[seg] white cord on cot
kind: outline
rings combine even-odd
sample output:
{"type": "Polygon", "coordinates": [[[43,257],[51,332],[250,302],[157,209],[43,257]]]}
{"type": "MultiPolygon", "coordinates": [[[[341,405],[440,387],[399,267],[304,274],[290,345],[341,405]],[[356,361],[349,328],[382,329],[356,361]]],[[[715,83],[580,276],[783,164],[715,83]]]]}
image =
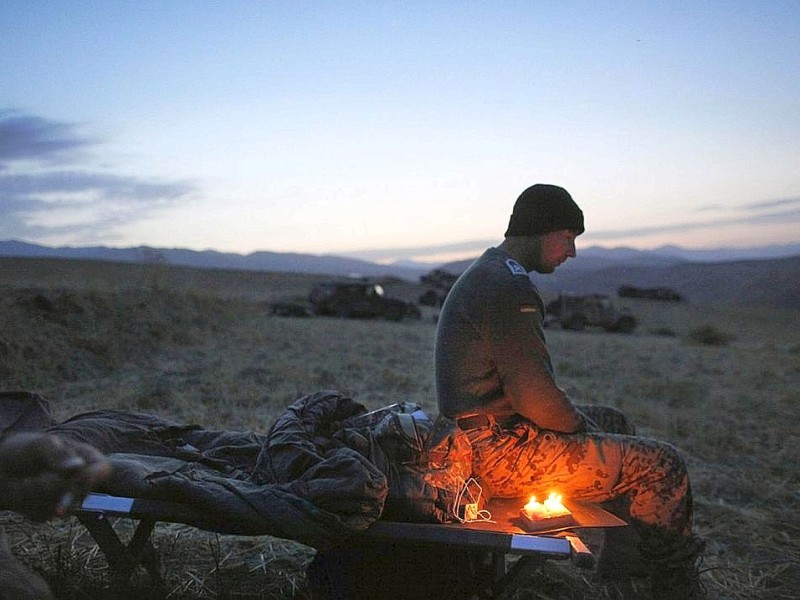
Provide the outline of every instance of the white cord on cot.
{"type": "Polygon", "coordinates": [[[471,522],[493,522],[491,512],[486,509],[478,509],[479,504],[482,494],[482,486],[472,477],[465,481],[462,479],[463,484],[460,489],[454,500],[454,504],[451,511],[457,520],[462,523],[471,522]],[[464,499],[464,516],[462,517],[460,513],[460,508],[464,499]]]}

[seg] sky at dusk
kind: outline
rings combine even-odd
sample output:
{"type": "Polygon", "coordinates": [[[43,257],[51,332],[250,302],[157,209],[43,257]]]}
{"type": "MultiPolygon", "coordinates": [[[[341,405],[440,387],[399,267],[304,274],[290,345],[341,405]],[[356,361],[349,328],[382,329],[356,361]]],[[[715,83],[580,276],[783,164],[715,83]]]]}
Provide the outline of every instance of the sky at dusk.
{"type": "Polygon", "coordinates": [[[587,229],[578,244],[648,249],[671,243],[689,248],[741,247],[800,242],[800,2],[794,0],[693,2],[253,1],[58,1],[4,0],[0,4],[0,238],[57,246],[148,246],[245,253],[262,250],[357,256],[378,261],[451,259],[473,254],[501,240],[516,196],[533,182],[552,183],[567,188],[584,211],[587,229]]]}

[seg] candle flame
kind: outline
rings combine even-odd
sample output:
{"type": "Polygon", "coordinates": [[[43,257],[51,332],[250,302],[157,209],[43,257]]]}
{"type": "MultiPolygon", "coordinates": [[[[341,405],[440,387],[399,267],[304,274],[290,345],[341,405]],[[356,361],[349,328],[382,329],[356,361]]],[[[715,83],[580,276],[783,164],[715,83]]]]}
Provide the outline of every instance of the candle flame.
{"type": "Polygon", "coordinates": [[[542,502],[537,501],[536,497],[532,496],[528,503],[524,506],[523,510],[531,517],[546,518],[570,514],[570,512],[562,503],[562,495],[551,492],[547,499],[542,502]]]}

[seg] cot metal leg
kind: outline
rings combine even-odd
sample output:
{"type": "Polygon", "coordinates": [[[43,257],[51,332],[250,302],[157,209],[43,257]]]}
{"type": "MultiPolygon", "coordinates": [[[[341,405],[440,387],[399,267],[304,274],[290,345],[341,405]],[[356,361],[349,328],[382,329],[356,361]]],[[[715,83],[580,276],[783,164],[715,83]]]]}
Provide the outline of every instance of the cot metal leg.
{"type": "Polygon", "coordinates": [[[480,562],[473,566],[475,575],[472,581],[469,585],[470,590],[464,598],[464,600],[481,600],[493,598],[493,594],[498,582],[506,576],[505,561],[505,553],[500,551],[491,551],[488,557],[488,561],[476,557],[480,562]]]}
{"type": "MultiPolygon", "coordinates": [[[[530,578],[533,572],[540,567],[546,562],[545,558],[532,555],[526,555],[520,557],[509,570],[505,571],[505,564],[502,565],[505,572],[495,583],[492,589],[491,599],[495,600],[500,600],[511,598],[525,580],[530,578]]],[[[500,558],[505,561],[504,555],[500,555],[500,558]]]]}
{"type": "Polygon", "coordinates": [[[542,566],[548,560],[544,557],[531,555],[522,556],[508,569],[506,565],[507,555],[503,552],[498,551],[491,554],[491,562],[486,573],[486,578],[478,581],[474,591],[470,598],[474,600],[500,600],[512,598],[522,584],[530,579],[534,571],[542,566]]]}
{"type": "Polygon", "coordinates": [[[154,585],[161,588],[164,583],[160,571],[157,554],[150,541],[150,537],[157,521],[148,519],[142,519],[135,528],[133,536],[127,545],[123,543],[104,514],[100,513],[81,513],[76,516],[88,531],[106,557],[110,567],[115,586],[121,586],[127,584],[136,568],[141,565],[148,573],[154,585]]]}

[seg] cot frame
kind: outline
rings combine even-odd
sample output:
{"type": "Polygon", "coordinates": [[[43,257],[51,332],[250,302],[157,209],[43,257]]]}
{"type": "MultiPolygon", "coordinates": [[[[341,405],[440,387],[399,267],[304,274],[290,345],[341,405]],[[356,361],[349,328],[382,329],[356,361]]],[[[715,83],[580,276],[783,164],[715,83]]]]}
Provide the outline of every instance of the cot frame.
{"type": "MultiPolygon", "coordinates": [[[[378,521],[363,532],[355,533],[356,539],[379,543],[428,545],[487,551],[491,557],[491,564],[487,572],[475,581],[472,597],[501,599],[510,598],[519,585],[547,560],[570,560],[577,568],[590,569],[595,565],[594,556],[576,530],[572,529],[543,533],[530,533],[513,524],[513,508],[507,502],[488,505],[497,512],[498,519],[490,524],[485,522],[445,524],[409,523],[378,521]],[[507,558],[516,555],[517,559],[509,569],[507,558]]],[[[86,497],[76,515],[105,556],[110,568],[113,586],[120,587],[125,585],[139,566],[146,571],[155,587],[164,589],[157,552],[150,541],[157,522],[190,524],[198,521],[196,513],[191,506],[175,502],[134,498],[92,493],[86,497]],[[133,534],[127,543],[123,542],[113,525],[116,518],[136,521],[133,534]]],[[[575,515],[582,515],[577,527],[615,527],[627,524],[596,505],[570,505],[575,515]]]]}

